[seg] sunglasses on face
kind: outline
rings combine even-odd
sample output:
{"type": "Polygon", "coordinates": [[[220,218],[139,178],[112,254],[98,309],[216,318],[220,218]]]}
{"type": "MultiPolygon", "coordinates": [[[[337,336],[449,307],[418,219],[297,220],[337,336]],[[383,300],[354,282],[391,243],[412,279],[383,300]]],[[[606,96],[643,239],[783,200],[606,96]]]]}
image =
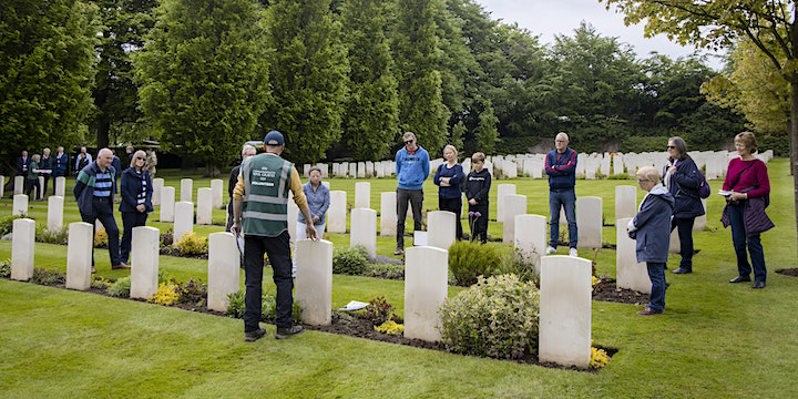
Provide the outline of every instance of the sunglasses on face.
{"type": "Polygon", "coordinates": [[[666,147],[668,148],[666,149],[674,149],[677,147],[670,145],[666,147]]]}
{"type": "Polygon", "coordinates": [[[411,140],[408,140],[403,142],[405,143],[403,144],[407,145],[411,144],[415,141],[411,140]]]}
{"type": "Polygon", "coordinates": [[[145,158],[143,157],[136,157],[136,160],[145,160],[145,158]]]}

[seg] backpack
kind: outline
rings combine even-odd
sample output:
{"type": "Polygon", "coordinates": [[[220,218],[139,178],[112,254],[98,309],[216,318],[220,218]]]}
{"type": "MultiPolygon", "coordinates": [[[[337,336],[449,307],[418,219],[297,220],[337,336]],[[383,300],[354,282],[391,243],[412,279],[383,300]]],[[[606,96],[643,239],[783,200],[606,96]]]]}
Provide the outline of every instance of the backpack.
{"type": "Polygon", "coordinates": [[[699,171],[698,172],[701,177],[702,181],[699,185],[698,189],[698,193],[701,199],[705,199],[709,197],[711,194],[711,188],[709,184],[703,174],[699,171]]]}

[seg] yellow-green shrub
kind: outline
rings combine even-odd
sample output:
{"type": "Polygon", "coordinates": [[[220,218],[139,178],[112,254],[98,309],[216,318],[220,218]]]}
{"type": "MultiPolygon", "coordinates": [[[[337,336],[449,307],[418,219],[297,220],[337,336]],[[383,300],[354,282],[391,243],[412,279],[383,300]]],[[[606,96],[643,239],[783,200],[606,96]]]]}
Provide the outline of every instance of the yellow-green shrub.
{"type": "Polygon", "coordinates": [[[148,300],[148,302],[166,306],[171,306],[179,299],[179,295],[176,291],[177,286],[170,284],[160,284],[156,293],[151,296],[148,300]]]}
{"type": "Polygon", "coordinates": [[[94,247],[106,247],[108,244],[108,237],[106,232],[104,228],[100,228],[96,230],[94,237],[94,247]]]}
{"type": "Polygon", "coordinates": [[[396,323],[397,322],[390,320],[392,321],[387,321],[378,326],[374,327],[375,331],[381,332],[386,334],[395,335],[399,335],[403,333],[404,329],[404,325],[396,323]]]}
{"type": "Polygon", "coordinates": [[[208,243],[207,238],[199,236],[192,232],[191,232],[184,235],[175,245],[181,255],[186,256],[206,255],[208,251],[208,243]]]}
{"type": "Polygon", "coordinates": [[[591,352],[590,367],[596,369],[600,369],[606,366],[609,360],[609,356],[605,350],[596,348],[597,347],[591,347],[591,352]]]}

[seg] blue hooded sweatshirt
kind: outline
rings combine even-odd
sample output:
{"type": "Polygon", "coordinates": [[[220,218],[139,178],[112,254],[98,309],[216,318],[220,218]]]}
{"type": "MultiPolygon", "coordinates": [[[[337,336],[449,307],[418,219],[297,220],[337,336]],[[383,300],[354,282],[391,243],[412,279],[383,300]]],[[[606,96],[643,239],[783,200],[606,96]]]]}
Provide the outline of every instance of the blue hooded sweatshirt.
{"type": "Polygon", "coordinates": [[[428,152],[419,145],[417,150],[411,154],[404,147],[398,151],[395,158],[396,166],[396,172],[398,180],[398,188],[410,190],[422,190],[425,179],[429,177],[430,171],[430,162],[428,152]]]}

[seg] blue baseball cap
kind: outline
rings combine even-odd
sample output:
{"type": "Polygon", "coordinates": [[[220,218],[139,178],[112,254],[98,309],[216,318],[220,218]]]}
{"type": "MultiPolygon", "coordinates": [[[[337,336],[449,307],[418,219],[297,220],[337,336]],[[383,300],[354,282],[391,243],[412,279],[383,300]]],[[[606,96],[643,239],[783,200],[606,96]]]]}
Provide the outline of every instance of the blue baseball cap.
{"type": "Polygon", "coordinates": [[[281,146],[285,144],[284,137],[279,131],[273,130],[268,132],[265,137],[263,142],[267,145],[272,146],[281,146]]]}

